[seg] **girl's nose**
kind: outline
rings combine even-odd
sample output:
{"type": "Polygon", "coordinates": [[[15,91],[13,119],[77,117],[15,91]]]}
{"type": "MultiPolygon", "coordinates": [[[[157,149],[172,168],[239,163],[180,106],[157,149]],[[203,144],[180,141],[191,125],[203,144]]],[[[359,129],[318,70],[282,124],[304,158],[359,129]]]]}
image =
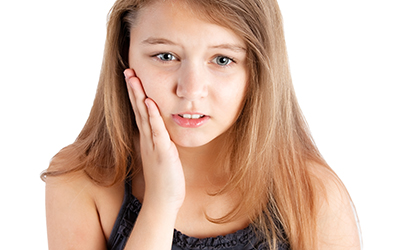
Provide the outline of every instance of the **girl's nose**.
{"type": "Polygon", "coordinates": [[[186,99],[190,101],[194,101],[205,97],[208,95],[208,91],[206,78],[206,73],[204,69],[199,65],[194,65],[187,64],[181,66],[178,78],[177,87],[176,93],[178,97],[186,99]]]}

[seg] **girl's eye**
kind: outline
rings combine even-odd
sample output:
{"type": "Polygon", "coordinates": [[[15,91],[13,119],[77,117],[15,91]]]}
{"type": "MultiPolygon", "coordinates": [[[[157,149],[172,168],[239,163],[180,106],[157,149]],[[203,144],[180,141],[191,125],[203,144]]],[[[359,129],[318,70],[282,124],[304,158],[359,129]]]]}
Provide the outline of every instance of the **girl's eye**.
{"type": "Polygon", "coordinates": [[[230,64],[230,63],[234,61],[230,58],[223,56],[218,56],[214,58],[212,62],[213,62],[220,66],[226,66],[230,64]]]}
{"type": "Polygon", "coordinates": [[[176,57],[173,55],[169,53],[159,53],[161,54],[157,54],[156,57],[161,60],[164,61],[169,61],[176,60],[176,57]]]}

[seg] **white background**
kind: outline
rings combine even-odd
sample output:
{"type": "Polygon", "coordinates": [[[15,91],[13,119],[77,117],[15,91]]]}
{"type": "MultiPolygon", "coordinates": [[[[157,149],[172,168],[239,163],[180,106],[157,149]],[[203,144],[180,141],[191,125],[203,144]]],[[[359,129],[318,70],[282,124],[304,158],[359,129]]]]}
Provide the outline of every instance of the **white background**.
{"type": "MultiPolygon", "coordinates": [[[[355,0],[315,1],[307,0],[280,0],[285,23],[285,30],[293,79],[298,98],[318,146],[328,162],[343,180],[351,194],[358,211],[364,238],[364,249],[400,249],[398,240],[400,217],[399,143],[400,73],[400,19],[398,1],[392,0],[369,1],[355,0]]],[[[0,1],[0,200],[0,241],[3,249],[47,249],[44,200],[44,184],[39,178],[40,172],[46,168],[51,157],[63,147],[74,141],[85,122],[91,107],[95,92],[101,64],[105,35],[106,16],[114,0],[72,0],[68,1],[23,0],[19,1],[0,1]]]]}

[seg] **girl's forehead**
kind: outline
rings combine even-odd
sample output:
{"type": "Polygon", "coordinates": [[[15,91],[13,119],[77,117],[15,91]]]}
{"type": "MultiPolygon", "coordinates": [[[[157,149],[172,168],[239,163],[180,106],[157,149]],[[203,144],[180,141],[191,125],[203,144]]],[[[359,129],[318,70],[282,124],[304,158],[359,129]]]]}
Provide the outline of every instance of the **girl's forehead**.
{"type": "MultiPolygon", "coordinates": [[[[189,23],[185,20],[195,19],[218,26],[228,30],[243,39],[242,34],[232,29],[234,21],[225,18],[223,13],[216,6],[208,4],[203,1],[189,0],[154,0],[145,5],[139,12],[134,26],[139,25],[143,25],[144,22],[151,22],[155,20],[151,20],[157,18],[161,15],[168,13],[170,15],[164,15],[170,18],[162,20],[165,23],[169,23],[175,20],[181,20],[182,22],[189,23]]],[[[192,28],[196,30],[196,27],[192,28]]]]}
{"type": "Polygon", "coordinates": [[[186,5],[178,5],[170,2],[156,1],[155,3],[142,10],[138,17],[137,23],[132,30],[132,34],[143,36],[154,37],[171,38],[172,40],[186,42],[185,40],[190,41],[195,36],[199,43],[203,40],[207,40],[207,43],[216,43],[214,44],[229,43],[238,44],[238,47],[245,48],[245,44],[242,38],[236,34],[230,29],[210,21],[204,18],[200,18],[198,13],[188,10],[186,5]]]}
{"type": "Polygon", "coordinates": [[[212,5],[206,1],[192,0],[151,0],[139,11],[139,15],[143,10],[148,11],[153,11],[158,8],[162,9],[170,9],[174,10],[176,14],[182,14],[190,16],[194,16],[204,21],[209,22],[220,25],[228,21],[228,19],[224,17],[223,13],[215,6],[217,5],[212,5]]]}

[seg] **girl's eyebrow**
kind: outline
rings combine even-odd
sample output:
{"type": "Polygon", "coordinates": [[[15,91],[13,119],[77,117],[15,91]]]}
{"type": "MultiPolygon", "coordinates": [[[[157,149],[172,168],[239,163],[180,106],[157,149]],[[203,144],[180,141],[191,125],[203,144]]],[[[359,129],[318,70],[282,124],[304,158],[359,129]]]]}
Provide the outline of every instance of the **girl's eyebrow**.
{"type": "Polygon", "coordinates": [[[170,45],[178,46],[179,45],[167,39],[161,38],[155,38],[151,37],[142,41],[141,44],[146,45],[155,45],[159,44],[170,45]]]}
{"type": "Polygon", "coordinates": [[[217,49],[225,49],[230,50],[236,52],[240,52],[238,53],[244,52],[244,53],[248,50],[242,46],[234,44],[221,44],[219,45],[211,46],[208,48],[217,49]]]}
{"type": "MultiPolygon", "coordinates": [[[[166,45],[179,46],[179,45],[172,41],[164,38],[159,38],[149,37],[141,42],[141,44],[146,45],[166,45]]],[[[209,46],[209,48],[214,49],[223,49],[230,50],[237,53],[244,53],[248,50],[242,46],[237,44],[225,43],[227,44],[221,44],[217,45],[209,46]]]]}

